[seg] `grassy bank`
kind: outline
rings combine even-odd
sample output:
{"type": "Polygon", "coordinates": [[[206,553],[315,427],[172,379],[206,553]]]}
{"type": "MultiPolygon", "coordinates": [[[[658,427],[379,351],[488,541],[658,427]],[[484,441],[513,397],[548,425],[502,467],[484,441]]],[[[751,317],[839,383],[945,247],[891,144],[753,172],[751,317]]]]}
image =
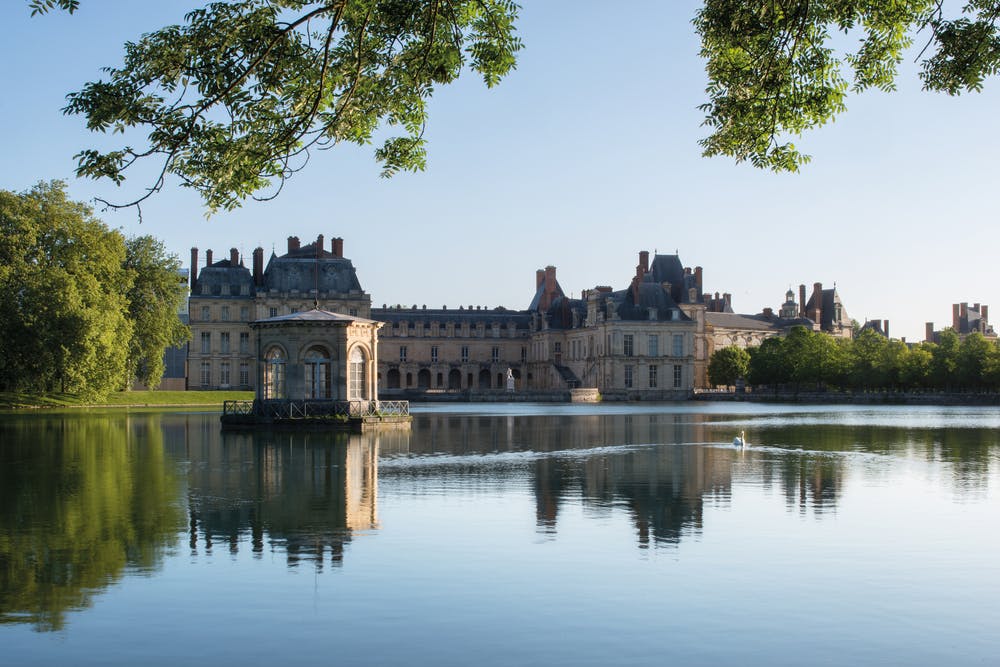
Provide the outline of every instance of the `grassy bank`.
{"type": "Polygon", "coordinates": [[[85,400],[71,394],[28,394],[0,392],[0,409],[55,408],[90,407],[144,407],[167,406],[192,406],[221,407],[224,400],[249,400],[253,398],[253,392],[245,391],[126,391],[112,394],[102,401],[85,400]]]}

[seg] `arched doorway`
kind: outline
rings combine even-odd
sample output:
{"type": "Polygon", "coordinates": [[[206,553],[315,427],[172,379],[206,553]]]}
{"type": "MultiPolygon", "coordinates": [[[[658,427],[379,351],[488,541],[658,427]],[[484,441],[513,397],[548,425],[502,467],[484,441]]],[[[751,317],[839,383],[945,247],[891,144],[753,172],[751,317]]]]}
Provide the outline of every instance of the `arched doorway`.
{"type": "Polygon", "coordinates": [[[369,398],[368,393],[366,368],[367,364],[366,356],[360,347],[356,346],[351,350],[348,360],[349,365],[348,374],[348,400],[365,400],[369,398]]]}
{"type": "Polygon", "coordinates": [[[431,373],[429,369],[424,368],[419,371],[417,377],[417,387],[421,389],[429,389],[431,386],[431,373]]]}
{"type": "Polygon", "coordinates": [[[269,349],[265,355],[263,397],[265,400],[280,399],[285,398],[285,380],[286,360],[283,350],[276,346],[269,349]]]}
{"type": "Polygon", "coordinates": [[[305,374],[304,372],[305,390],[304,394],[307,399],[322,400],[331,398],[331,360],[326,350],[318,345],[307,350],[304,359],[305,374]]]}
{"type": "Polygon", "coordinates": [[[387,376],[387,388],[392,389],[400,389],[400,373],[398,369],[393,368],[388,371],[387,376]]]}
{"type": "Polygon", "coordinates": [[[457,369],[453,369],[449,372],[448,379],[448,389],[455,390],[461,389],[461,372],[457,369]]]}
{"type": "Polygon", "coordinates": [[[491,374],[489,369],[482,369],[479,374],[479,389],[489,389],[491,385],[491,374]]]}

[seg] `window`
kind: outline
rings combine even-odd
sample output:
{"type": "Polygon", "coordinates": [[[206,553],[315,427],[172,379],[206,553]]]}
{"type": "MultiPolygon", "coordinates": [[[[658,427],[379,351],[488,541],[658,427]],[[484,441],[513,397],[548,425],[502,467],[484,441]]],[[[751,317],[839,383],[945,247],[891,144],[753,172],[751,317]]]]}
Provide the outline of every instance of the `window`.
{"type": "Polygon", "coordinates": [[[359,400],[367,398],[367,394],[365,382],[365,359],[364,354],[360,348],[356,346],[351,351],[349,357],[349,381],[348,394],[350,400],[359,400]]]}
{"type": "Polygon", "coordinates": [[[285,390],[285,361],[282,350],[276,347],[270,349],[265,356],[264,379],[264,389],[263,393],[265,399],[279,399],[284,398],[285,390]]]}
{"type": "Polygon", "coordinates": [[[633,334],[625,334],[623,337],[623,352],[624,356],[629,357],[633,356],[633,334]]]}
{"type": "Polygon", "coordinates": [[[211,343],[211,332],[201,332],[201,353],[206,354],[210,353],[211,343]]]}
{"type": "Polygon", "coordinates": [[[221,332],[220,335],[220,349],[221,353],[226,354],[230,352],[230,332],[221,332]]]}
{"type": "Polygon", "coordinates": [[[522,345],[521,350],[521,359],[522,363],[525,363],[527,359],[527,347],[522,345]]]}
{"type": "Polygon", "coordinates": [[[222,362],[220,366],[220,385],[227,388],[230,384],[230,362],[222,362]]]}
{"type": "Polygon", "coordinates": [[[201,387],[208,387],[211,382],[211,363],[208,361],[201,361],[201,387]]]}
{"type": "Polygon", "coordinates": [[[627,364],[624,368],[624,386],[627,388],[631,388],[633,385],[633,367],[627,364]]]}
{"type": "Polygon", "coordinates": [[[230,306],[221,306],[221,321],[230,321],[230,306]]]}
{"type": "Polygon", "coordinates": [[[683,356],[684,352],[684,336],[681,334],[674,334],[672,339],[673,349],[673,356],[683,356]]]}
{"type": "Polygon", "coordinates": [[[290,313],[294,314],[299,312],[299,308],[297,307],[291,307],[290,309],[290,313]]]}
{"type": "Polygon", "coordinates": [[[500,348],[497,346],[493,346],[491,352],[491,358],[493,362],[499,362],[500,358],[500,348]]]}
{"type": "Polygon", "coordinates": [[[658,366],[654,365],[649,365],[648,385],[650,389],[657,388],[658,384],[658,366]]]}
{"type": "Polygon", "coordinates": [[[349,316],[356,317],[358,316],[358,309],[356,308],[349,308],[349,316]]]}
{"type": "Polygon", "coordinates": [[[399,362],[407,362],[407,346],[400,346],[399,351],[399,362]]]}
{"type": "Polygon", "coordinates": [[[679,388],[682,387],[682,365],[673,365],[673,383],[675,388],[679,388]]]}
{"type": "Polygon", "coordinates": [[[245,361],[240,363],[239,374],[239,379],[240,385],[245,386],[249,386],[249,363],[245,361]]]}
{"type": "MultiPolygon", "coordinates": [[[[239,337],[239,344],[240,348],[239,350],[241,354],[249,354],[249,332],[240,332],[239,337]]],[[[240,384],[246,384],[245,382],[240,384]]]]}
{"type": "Polygon", "coordinates": [[[648,340],[648,356],[654,357],[659,356],[659,352],[658,335],[654,334],[650,334],[648,340]]]}
{"type": "Polygon", "coordinates": [[[561,353],[561,342],[557,341],[554,344],[554,352],[557,354],[561,353]]]}
{"type": "Polygon", "coordinates": [[[325,350],[319,347],[311,347],[305,355],[305,366],[306,398],[315,399],[327,399],[331,397],[331,366],[330,359],[325,350]]]}
{"type": "Polygon", "coordinates": [[[201,306],[201,320],[206,321],[210,320],[210,308],[207,306],[201,306]]]}
{"type": "Polygon", "coordinates": [[[249,321],[250,318],[249,313],[249,307],[244,306],[240,308],[240,319],[243,321],[249,321]]]}
{"type": "Polygon", "coordinates": [[[469,346],[461,346],[461,362],[469,362],[469,346]]]}
{"type": "Polygon", "coordinates": [[[431,349],[431,361],[433,362],[437,362],[438,360],[438,346],[432,346],[431,349]]]}
{"type": "Polygon", "coordinates": [[[274,318],[272,317],[277,317],[278,313],[278,309],[275,307],[271,307],[268,309],[269,313],[269,317],[274,318]]]}

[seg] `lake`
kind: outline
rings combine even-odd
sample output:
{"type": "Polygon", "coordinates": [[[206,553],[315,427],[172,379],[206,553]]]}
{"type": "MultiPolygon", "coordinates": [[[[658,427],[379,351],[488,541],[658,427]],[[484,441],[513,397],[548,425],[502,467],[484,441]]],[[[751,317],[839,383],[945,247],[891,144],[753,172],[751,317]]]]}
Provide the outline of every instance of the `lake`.
{"type": "Polygon", "coordinates": [[[218,413],[171,411],[50,412],[0,415],[0,665],[336,664],[341,665],[997,665],[1000,647],[1000,411],[995,408],[830,406],[685,403],[570,405],[413,405],[413,431],[355,435],[323,433],[220,433],[218,413]],[[750,445],[740,450],[731,441],[743,430],[750,445]]]}

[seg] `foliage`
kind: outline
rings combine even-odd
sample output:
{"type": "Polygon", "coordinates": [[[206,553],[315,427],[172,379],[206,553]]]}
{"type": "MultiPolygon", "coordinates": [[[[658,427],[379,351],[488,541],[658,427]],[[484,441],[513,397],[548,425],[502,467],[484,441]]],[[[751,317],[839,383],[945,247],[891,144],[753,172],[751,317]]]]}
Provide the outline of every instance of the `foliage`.
{"type": "Polygon", "coordinates": [[[131,238],[126,241],[125,267],[130,286],[126,294],[129,305],[128,312],[134,328],[129,347],[128,368],[129,376],[152,388],[158,387],[164,371],[164,353],[167,348],[176,346],[188,340],[191,334],[177,315],[186,303],[186,287],[179,275],[180,263],[176,256],[169,255],[160,241],[148,235],[131,238]]]}
{"type": "Polygon", "coordinates": [[[721,385],[728,386],[735,385],[737,380],[741,378],[746,378],[749,369],[750,355],[745,349],[734,346],[728,346],[714,352],[709,360],[708,375],[710,383],[717,386],[721,385]]]}
{"type": "Polygon", "coordinates": [[[717,0],[706,0],[693,22],[702,42],[701,54],[706,61],[708,102],[701,106],[712,134],[701,141],[706,156],[724,155],[777,171],[796,171],[809,160],[787,139],[831,121],[846,109],[847,95],[871,88],[893,91],[899,62],[917,34],[924,31],[928,42],[918,57],[924,57],[921,76],[925,89],[953,94],[981,89],[984,78],[995,74],[1000,66],[1000,35],[996,24],[1000,13],[1000,0],[971,0],[964,4],[960,18],[946,18],[943,0],[717,0]],[[835,47],[849,38],[858,38],[855,49],[841,54],[835,47]],[[849,81],[843,70],[847,67],[854,74],[849,81]]]}
{"type": "MultiPolygon", "coordinates": [[[[402,134],[388,138],[374,153],[384,176],[424,168],[427,105],[435,86],[453,82],[466,66],[479,73],[490,88],[514,68],[521,44],[515,33],[518,6],[509,0],[237,0],[211,3],[186,15],[184,25],[168,26],[126,44],[123,65],[106,69],[108,79],[89,83],[68,97],[65,113],[83,115],[91,131],[124,133],[136,127],[147,134],[140,144],[109,151],[85,150],[78,154],[77,175],[123,182],[133,165],[154,160],[160,173],[141,201],[162,187],[169,173],[201,194],[209,212],[237,208],[246,197],[275,197],[286,179],[305,165],[311,151],[345,142],[366,146],[387,128],[402,134]]],[[[53,4],[45,1],[32,6],[37,11],[53,4]]]]}
{"type": "Polygon", "coordinates": [[[870,329],[861,330],[853,340],[839,339],[801,327],[793,327],[785,338],[768,338],[759,347],[749,349],[750,361],[747,378],[754,386],[832,387],[855,390],[912,390],[933,389],[962,391],[975,390],[1000,390],[1000,344],[974,332],[961,340],[954,331],[947,329],[942,332],[938,343],[925,342],[911,347],[900,341],[889,340],[870,329]]]}
{"type": "Polygon", "coordinates": [[[185,329],[174,323],[179,295],[176,272],[168,279],[165,275],[175,268],[157,243],[140,238],[129,242],[94,217],[89,206],[68,200],[61,181],[39,184],[23,194],[0,190],[0,391],[25,392],[69,392],[92,401],[127,386],[144,359],[148,371],[156,372],[156,362],[148,363],[168,345],[183,339],[185,329]]]}

